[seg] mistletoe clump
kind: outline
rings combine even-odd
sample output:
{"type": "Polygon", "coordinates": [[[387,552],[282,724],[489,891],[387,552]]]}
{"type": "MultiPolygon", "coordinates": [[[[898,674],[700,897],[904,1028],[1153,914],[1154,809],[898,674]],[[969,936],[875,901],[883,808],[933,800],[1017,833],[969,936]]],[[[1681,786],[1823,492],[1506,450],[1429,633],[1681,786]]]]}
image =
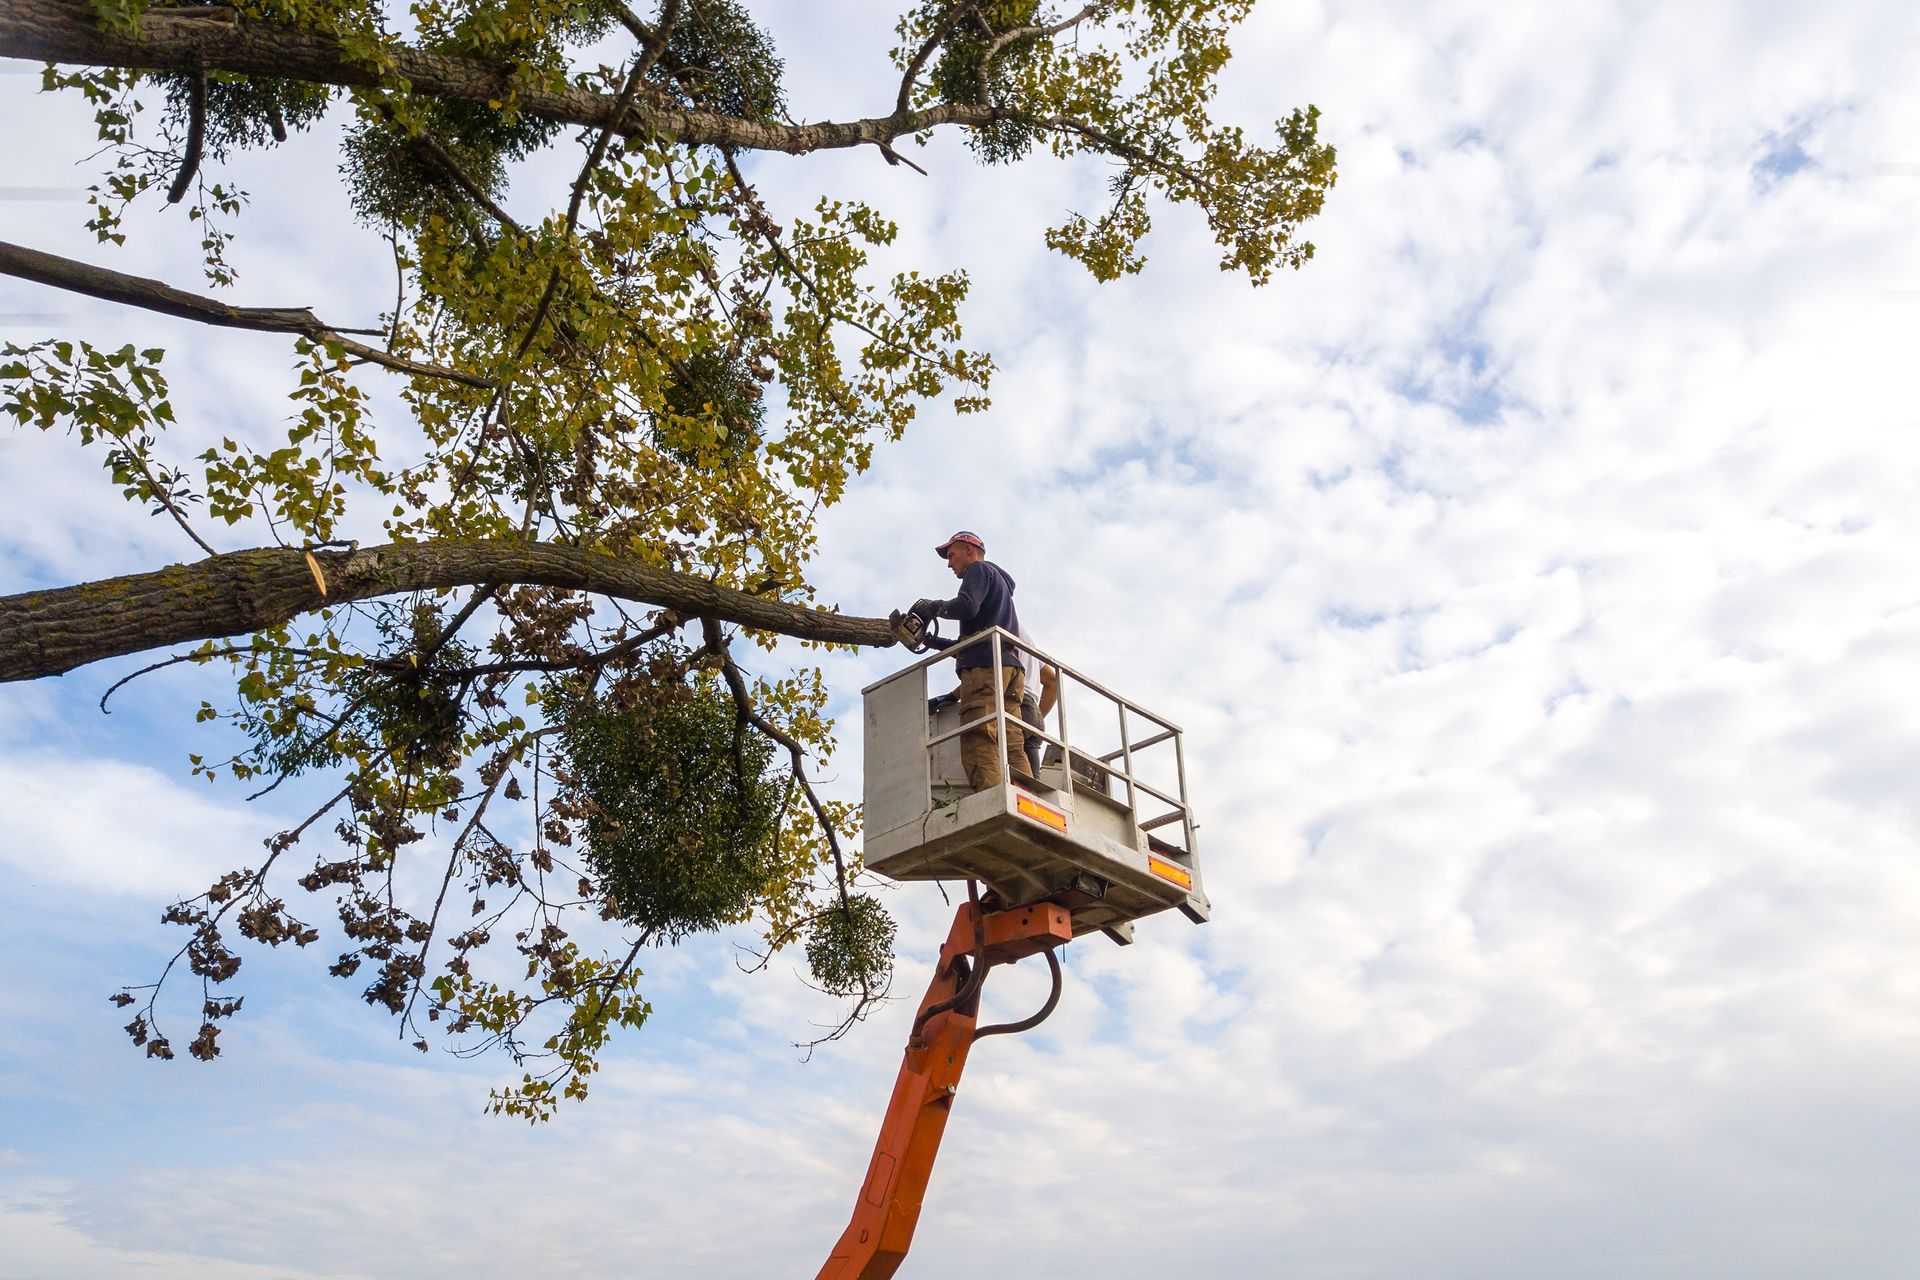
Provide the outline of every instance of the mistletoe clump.
{"type": "Polygon", "coordinates": [[[869,894],[854,894],[841,906],[827,910],[813,920],[808,929],[806,951],[809,967],[815,982],[828,994],[843,998],[859,993],[885,989],[891,975],[896,924],[880,902],[869,894]]]}
{"type": "Polygon", "coordinates": [[[586,859],[614,916],[652,936],[671,941],[748,918],[778,866],[778,850],[774,838],[788,789],[786,776],[773,767],[773,744],[743,724],[728,694],[710,682],[668,686],[646,701],[626,701],[580,693],[563,695],[557,724],[572,798],[562,807],[581,816],[586,859]]]}

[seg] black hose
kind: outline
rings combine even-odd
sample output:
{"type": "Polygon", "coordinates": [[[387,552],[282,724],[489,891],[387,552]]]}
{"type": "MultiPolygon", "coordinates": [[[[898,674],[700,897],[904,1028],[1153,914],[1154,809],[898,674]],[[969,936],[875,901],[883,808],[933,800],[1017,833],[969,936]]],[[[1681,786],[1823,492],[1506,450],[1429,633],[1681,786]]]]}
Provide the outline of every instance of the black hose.
{"type": "Polygon", "coordinates": [[[1026,1019],[1016,1022],[997,1024],[976,1030],[972,1039],[976,1040],[992,1035],[1020,1033],[1029,1030],[1047,1019],[1057,1006],[1062,990],[1062,969],[1054,949],[1049,949],[1043,952],[1051,971],[1052,988],[1048,998],[1040,1010],[1026,1019]]]}

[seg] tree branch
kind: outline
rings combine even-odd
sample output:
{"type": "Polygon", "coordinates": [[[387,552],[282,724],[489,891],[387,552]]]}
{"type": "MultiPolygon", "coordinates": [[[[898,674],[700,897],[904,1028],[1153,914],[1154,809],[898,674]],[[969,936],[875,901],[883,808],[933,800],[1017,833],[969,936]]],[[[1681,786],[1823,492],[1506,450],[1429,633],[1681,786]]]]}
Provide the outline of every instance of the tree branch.
{"type": "Polygon", "coordinates": [[[702,619],[707,648],[717,656],[723,677],[728,686],[740,718],[788,750],[793,775],[799,782],[820,826],[835,863],[837,892],[842,910],[850,912],[847,869],[842,849],[832,822],[805,772],[805,752],[799,741],[770,722],[755,709],[741,672],[731,657],[718,617],[709,616],[702,619]]]}
{"type": "Polygon", "coordinates": [[[1035,38],[1050,38],[1077,26],[1106,6],[1105,0],[1094,0],[1076,13],[1056,24],[1013,28],[998,35],[981,58],[978,85],[979,100],[984,103],[988,100],[992,65],[1003,49],[1016,40],[1035,38]]]}
{"type": "Polygon", "coordinates": [[[1208,182],[1192,168],[1156,153],[1087,122],[1072,117],[1056,116],[1035,122],[1041,127],[1078,135],[1108,152],[1159,174],[1163,177],[1209,195],[1218,193],[1218,187],[1208,182]]]}
{"type": "Polygon", "coordinates": [[[445,540],[311,553],[327,581],[324,595],[307,565],[307,554],[296,548],[271,548],[221,554],[184,566],[0,598],[0,683],[57,675],[94,661],[265,629],[321,608],[389,595],[466,586],[541,585],[618,598],[816,642],[884,646],[894,643],[886,621],[807,608],[742,592],[629,558],[548,543],[445,540]]]}
{"type": "Polygon", "coordinates": [[[423,132],[408,138],[408,145],[419,156],[435,166],[499,224],[523,240],[531,239],[526,230],[487,194],[464,170],[445,148],[429,134],[423,132]]]}
{"type": "Polygon", "coordinates": [[[153,466],[144,455],[132,446],[122,450],[122,456],[139,469],[155,499],[169,514],[179,528],[197,545],[209,555],[217,554],[216,549],[196,532],[175,500],[170,489],[170,481],[165,481],[155,474],[153,466]]]}
{"type": "MultiPolygon", "coordinates": [[[[572,188],[562,234],[570,243],[577,227],[587,187],[604,159],[618,122],[626,116],[648,70],[664,48],[678,9],[678,0],[669,0],[670,13],[663,22],[658,39],[647,47],[635,61],[625,81],[609,122],[598,130],[595,140],[572,188]]],[[[557,262],[551,269],[542,295],[516,353],[516,359],[525,357],[549,314],[560,284],[561,266],[557,262]]]]}
{"type": "MultiPolygon", "coordinates": [[[[838,907],[851,920],[852,909],[846,860],[833,823],[805,771],[805,753],[799,741],[767,720],[754,706],[743,675],[728,651],[728,642],[717,619],[711,616],[702,619],[707,649],[716,654],[739,718],[788,750],[793,778],[797,780],[807,799],[834,860],[838,907]]],[[[884,988],[877,992],[863,973],[860,978],[861,994],[847,1014],[826,1035],[804,1044],[808,1053],[822,1044],[843,1037],[888,995],[884,988]]]]}
{"type": "MultiPolygon", "coordinates": [[[[174,655],[139,669],[118,680],[105,691],[99,701],[99,708],[103,714],[112,714],[106,704],[116,691],[139,677],[164,668],[190,661],[209,661],[215,658],[255,652],[251,645],[232,645],[205,652],[197,650],[174,655]]],[[[325,651],[302,649],[297,650],[279,649],[280,654],[294,653],[321,658],[332,656],[325,651]]]]}
{"type": "Polygon", "coordinates": [[[335,343],[347,353],[368,362],[411,375],[446,379],[489,390],[493,383],[470,373],[409,361],[349,339],[304,308],[242,308],[214,299],[179,290],[153,279],[134,276],[0,241],[0,273],[106,300],[218,326],[303,335],[317,341],[335,343]]]}
{"type": "Polygon", "coordinates": [[[98,29],[87,0],[9,0],[0,7],[0,56],[59,63],[178,73],[224,71],[344,87],[371,87],[403,80],[414,92],[481,105],[511,97],[520,111],[564,124],[611,128],[622,137],[667,138],[689,146],[709,145],[795,154],[873,145],[947,125],[977,126],[993,123],[1000,113],[984,106],[943,103],[921,110],[850,121],[790,124],[740,118],[713,111],[684,109],[638,100],[622,115],[616,111],[618,97],[576,87],[534,88],[514,84],[507,66],[395,44],[387,48],[384,69],[351,59],[337,38],[294,26],[258,20],[218,6],[181,11],[150,10],[140,16],[136,34],[124,35],[98,29]]]}
{"type": "Polygon", "coordinates": [[[961,381],[966,377],[961,370],[910,345],[890,339],[856,317],[835,306],[833,301],[799,265],[780,240],[772,218],[747,180],[734,154],[728,150],[724,154],[729,173],[754,216],[746,223],[746,229],[759,238],[789,272],[821,306],[823,314],[863,333],[885,346],[910,358],[931,366],[947,376],[961,381]]]}
{"type": "Polygon", "coordinates": [[[452,843],[447,864],[435,903],[426,925],[426,937],[422,939],[417,956],[421,971],[409,983],[409,995],[405,1009],[400,1017],[399,1035],[404,1038],[411,1023],[411,1013],[421,989],[425,960],[437,930],[437,923],[459,860],[466,852],[467,842],[476,829],[481,829],[481,822],[502,782],[507,778],[511,763],[519,758],[533,739],[530,735],[496,757],[502,765],[479,799],[473,812],[460,833],[452,843]]]}
{"type": "Polygon", "coordinates": [[[956,0],[911,58],[905,68],[897,96],[895,115],[906,113],[911,107],[912,92],[918,77],[931,55],[969,12],[977,10],[980,0],[956,0]]]}
{"type": "MultiPolygon", "coordinates": [[[[658,25],[652,32],[643,32],[640,36],[642,48],[638,72],[642,77],[654,67],[665,54],[672,35],[681,15],[684,0],[664,0],[658,25]]],[[[628,19],[633,17],[630,9],[623,5],[622,11],[628,19]]]]}
{"type": "Polygon", "coordinates": [[[176,204],[183,199],[200,165],[204,143],[207,103],[207,77],[203,71],[190,76],[188,107],[189,111],[188,134],[181,166],[167,192],[167,203],[176,204]]]}

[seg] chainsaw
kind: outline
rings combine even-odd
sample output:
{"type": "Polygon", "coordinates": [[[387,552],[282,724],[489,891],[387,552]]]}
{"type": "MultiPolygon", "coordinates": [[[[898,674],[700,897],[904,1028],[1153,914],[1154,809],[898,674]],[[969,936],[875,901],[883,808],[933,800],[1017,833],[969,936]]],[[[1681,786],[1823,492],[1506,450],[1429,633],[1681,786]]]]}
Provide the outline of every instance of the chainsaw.
{"type": "Polygon", "coordinates": [[[917,612],[903,612],[896,610],[890,613],[888,621],[890,631],[895,641],[913,653],[925,652],[929,648],[928,640],[940,638],[937,619],[930,619],[917,612]]]}

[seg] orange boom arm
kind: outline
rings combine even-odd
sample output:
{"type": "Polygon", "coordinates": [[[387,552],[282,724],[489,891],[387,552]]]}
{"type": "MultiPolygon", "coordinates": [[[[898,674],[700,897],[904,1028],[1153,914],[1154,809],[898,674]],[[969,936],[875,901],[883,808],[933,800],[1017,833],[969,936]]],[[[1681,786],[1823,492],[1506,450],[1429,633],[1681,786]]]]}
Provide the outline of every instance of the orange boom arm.
{"type": "Polygon", "coordinates": [[[850,1222],[817,1280],[887,1280],[906,1257],[959,1080],[973,1041],[983,1035],[1027,1028],[1049,1013],[1058,994],[1058,963],[1051,951],[1072,939],[1072,923],[1068,909],[1050,901],[988,914],[973,901],[960,905],[914,1025],[870,1165],[850,1222]],[[980,988],[990,967],[1045,953],[1055,975],[1054,995],[1039,1015],[1020,1024],[976,1030],[980,988]]]}

